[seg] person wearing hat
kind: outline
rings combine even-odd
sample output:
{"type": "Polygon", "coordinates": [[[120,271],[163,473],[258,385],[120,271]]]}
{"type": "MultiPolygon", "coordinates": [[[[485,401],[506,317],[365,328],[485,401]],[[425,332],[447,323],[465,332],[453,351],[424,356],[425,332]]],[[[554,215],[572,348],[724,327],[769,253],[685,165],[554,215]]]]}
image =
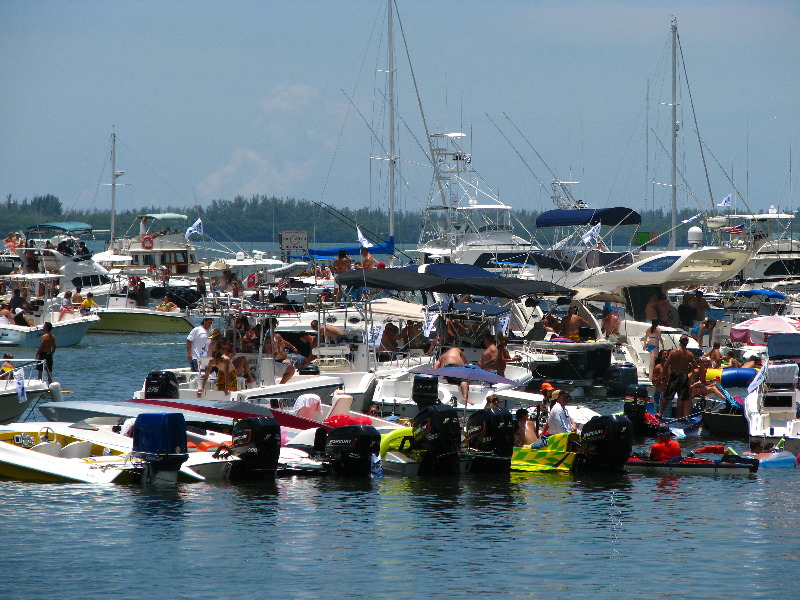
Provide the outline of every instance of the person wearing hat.
{"type": "Polygon", "coordinates": [[[569,392],[563,390],[554,390],[552,395],[557,400],[550,411],[548,422],[548,429],[550,434],[565,433],[572,433],[577,432],[577,428],[573,419],[569,416],[566,405],[570,398],[569,392]]]}
{"type": "Polygon", "coordinates": [[[657,430],[658,441],[651,446],[650,456],[652,460],[659,461],[667,460],[673,458],[680,457],[682,452],[680,445],[675,440],[671,439],[674,435],[667,425],[660,425],[657,430]]]}
{"type": "Polygon", "coordinates": [[[212,328],[208,334],[208,348],[207,353],[209,356],[213,356],[214,352],[219,349],[219,342],[221,341],[222,335],[221,331],[217,328],[212,328]]]}

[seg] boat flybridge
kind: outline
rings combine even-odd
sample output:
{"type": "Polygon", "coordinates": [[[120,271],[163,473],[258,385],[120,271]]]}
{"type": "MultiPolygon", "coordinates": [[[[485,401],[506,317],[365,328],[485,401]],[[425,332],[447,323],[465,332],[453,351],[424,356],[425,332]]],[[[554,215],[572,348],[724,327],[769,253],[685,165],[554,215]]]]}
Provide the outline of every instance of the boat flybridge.
{"type": "Polygon", "coordinates": [[[423,213],[423,224],[417,251],[420,263],[441,262],[466,264],[493,269],[498,268],[496,261],[524,262],[526,252],[536,249],[529,241],[515,234],[512,223],[512,208],[501,201],[499,197],[484,184],[472,165],[472,156],[461,147],[466,134],[462,133],[436,134],[429,136],[434,168],[433,192],[423,213]]]}

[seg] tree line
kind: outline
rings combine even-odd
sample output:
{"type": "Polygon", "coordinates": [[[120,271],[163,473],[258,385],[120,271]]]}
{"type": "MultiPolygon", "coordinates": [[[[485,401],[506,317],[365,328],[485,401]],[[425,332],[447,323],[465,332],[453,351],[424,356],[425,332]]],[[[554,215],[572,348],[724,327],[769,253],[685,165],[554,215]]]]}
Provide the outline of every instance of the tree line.
{"type": "MultiPolygon", "coordinates": [[[[203,221],[205,235],[217,241],[258,242],[277,243],[279,232],[283,230],[308,230],[310,242],[318,244],[356,242],[355,226],[358,225],[366,236],[377,243],[387,238],[388,218],[386,211],[366,208],[340,209],[312,201],[256,195],[249,198],[238,196],[231,200],[222,199],[214,200],[207,206],[177,207],[170,206],[150,207],[117,212],[115,237],[138,234],[137,214],[173,212],[188,215],[187,227],[199,218],[203,221]]],[[[51,194],[17,201],[8,196],[0,207],[0,231],[22,231],[29,226],[48,222],[73,221],[87,223],[97,230],[109,230],[112,213],[108,210],[75,210],[65,213],[59,199],[51,194]]],[[[420,211],[397,211],[395,215],[395,238],[397,243],[413,245],[418,242],[423,220],[420,211]]],[[[659,209],[640,211],[642,222],[639,232],[669,232],[672,213],[659,209]]],[[[551,238],[541,230],[537,231],[535,221],[540,212],[521,209],[513,211],[515,231],[526,239],[523,227],[534,235],[541,243],[551,238]]],[[[633,227],[622,227],[612,240],[615,246],[627,246],[633,227]]],[[[679,222],[697,214],[695,210],[685,209],[678,212],[679,222]]],[[[665,246],[668,240],[666,235],[656,242],[655,246],[665,246]]],[[[693,224],[702,224],[698,218],[693,224]]],[[[685,239],[678,243],[684,245],[685,239]]]]}

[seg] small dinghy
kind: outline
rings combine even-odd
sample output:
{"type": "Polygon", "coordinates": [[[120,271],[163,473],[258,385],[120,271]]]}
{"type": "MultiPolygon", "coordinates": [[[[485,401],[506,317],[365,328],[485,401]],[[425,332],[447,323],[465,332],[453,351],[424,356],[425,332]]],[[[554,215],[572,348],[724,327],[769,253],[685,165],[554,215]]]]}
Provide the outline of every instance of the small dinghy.
{"type": "Polygon", "coordinates": [[[632,455],[625,464],[625,469],[630,472],[635,473],[670,475],[682,475],[686,474],[699,475],[747,475],[757,472],[759,465],[759,460],[733,455],[723,455],[719,460],[691,457],[676,457],[668,460],[658,461],[632,455]]]}

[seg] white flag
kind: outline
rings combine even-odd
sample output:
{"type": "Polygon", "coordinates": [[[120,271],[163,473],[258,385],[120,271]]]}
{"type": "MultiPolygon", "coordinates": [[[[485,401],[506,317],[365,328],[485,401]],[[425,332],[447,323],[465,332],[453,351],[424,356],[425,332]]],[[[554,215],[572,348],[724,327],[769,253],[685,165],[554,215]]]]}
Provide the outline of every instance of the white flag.
{"type": "Polygon", "coordinates": [[[508,328],[510,321],[510,314],[503,314],[498,318],[497,325],[500,333],[505,334],[507,333],[508,328]]]}
{"type": "Polygon", "coordinates": [[[768,368],[769,364],[769,360],[767,360],[762,367],[756,374],[755,376],[748,386],[748,393],[751,393],[755,390],[765,381],[768,368]]]}
{"type": "Polygon", "coordinates": [[[601,225],[602,224],[598,223],[586,232],[581,238],[581,242],[585,244],[593,244],[594,240],[600,238],[600,231],[601,225]]]}
{"type": "Polygon", "coordinates": [[[371,347],[376,347],[380,345],[380,341],[382,337],[386,324],[387,323],[373,323],[370,329],[369,334],[368,345],[371,347]]]}
{"type": "Polygon", "coordinates": [[[431,311],[424,311],[423,332],[423,337],[430,337],[431,332],[438,317],[438,313],[431,311]]]}
{"type": "Polygon", "coordinates": [[[205,235],[204,234],[202,219],[198,218],[193,225],[187,228],[185,235],[185,239],[189,240],[189,238],[192,233],[196,233],[201,236],[205,235]]]}
{"type": "Polygon", "coordinates": [[[721,207],[729,207],[731,206],[732,196],[733,195],[729,194],[716,206],[721,207]]]}
{"type": "Polygon", "coordinates": [[[27,396],[25,388],[24,376],[23,369],[20,368],[15,371],[14,376],[16,384],[16,390],[18,397],[19,403],[23,403],[27,402],[27,396]]]}
{"type": "Polygon", "coordinates": [[[359,242],[362,247],[367,248],[372,247],[373,245],[363,234],[360,229],[361,228],[357,226],[357,234],[359,242]]]}

